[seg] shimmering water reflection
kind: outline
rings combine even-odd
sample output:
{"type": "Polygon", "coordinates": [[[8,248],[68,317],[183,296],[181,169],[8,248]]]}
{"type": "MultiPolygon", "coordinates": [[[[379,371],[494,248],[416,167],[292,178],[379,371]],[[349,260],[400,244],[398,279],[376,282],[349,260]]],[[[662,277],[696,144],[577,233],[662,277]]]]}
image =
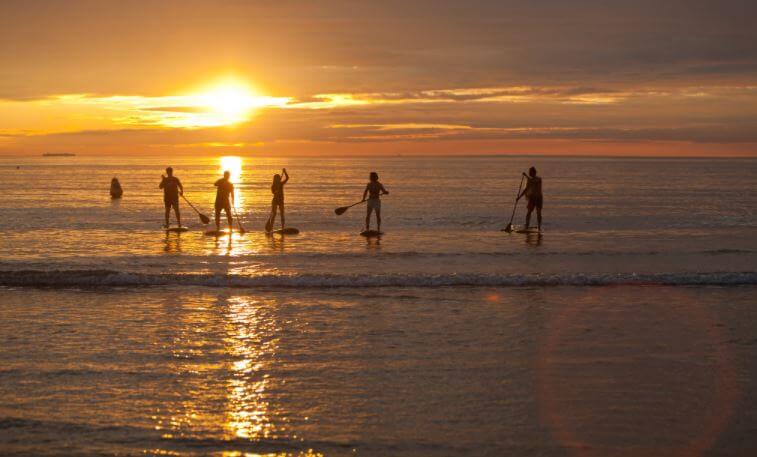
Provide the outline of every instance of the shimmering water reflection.
{"type": "Polygon", "coordinates": [[[170,350],[173,360],[171,365],[175,375],[168,398],[175,397],[178,401],[170,402],[154,415],[155,427],[164,439],[211,438],[231,442],[241,439],[247,441],[296,439],[287,432],[287,415],[276,409],[276,402],[270,399],[269,390],[284,382],[272,376],[272,367],[277,364],[276,353],[281,330],[276,312],[277,306],[274,301],[254,297],[224,294],[220,296],[201,295],[189,303],[175,303],[169,299],[165,305],[166,311],[177,319],[173,336],[166,335],[165,348],[170,350]]]}
{"type": "MultiPolygon", "coordinates": [[[[275,414],[269,401],[267,391],[275,381],[270,378],[269,365],[275,361],[279,330],[275,317],[266,311],[273,304],[241,297],[230,297],[225,303],[218,303],[227,309],[227,336],[225,340],[228,354],[234,359],[231,363],[231,378],[228,382],[228,416],[225,427],[232,437],[251,439],[278,438],[277,429],[273,421],[275,414]]],[[[286,431],[282,425],[281,431],[286,431]]]]}

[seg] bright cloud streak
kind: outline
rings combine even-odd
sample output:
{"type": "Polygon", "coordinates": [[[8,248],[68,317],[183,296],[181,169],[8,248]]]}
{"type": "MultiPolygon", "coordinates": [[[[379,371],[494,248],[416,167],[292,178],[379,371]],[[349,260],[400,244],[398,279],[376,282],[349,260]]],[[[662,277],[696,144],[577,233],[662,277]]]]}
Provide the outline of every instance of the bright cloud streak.
{"type": "Polygon", "coordinates": [[[54,99],[63,105],[87,105],[100,107],[113,113],[112,120],[116,125],[155,126],[184,129],[229,126],[248,121],[256,109],[275,107],[282,107],[289,103],[290,98],[259,95],[255,93],[245,85],[237,82],[224,82],[199,93],[194,94],[152,97],[140,96],[121,96],[99,97],[80,94],[59,96],[54,99]]]}

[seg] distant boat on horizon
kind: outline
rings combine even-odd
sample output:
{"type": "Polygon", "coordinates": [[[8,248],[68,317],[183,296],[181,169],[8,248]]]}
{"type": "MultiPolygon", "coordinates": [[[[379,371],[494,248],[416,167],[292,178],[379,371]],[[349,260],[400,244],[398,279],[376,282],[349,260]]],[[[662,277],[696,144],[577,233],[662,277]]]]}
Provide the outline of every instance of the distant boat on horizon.
{"type": "Polygon", "coordinates": [[[74,153],[43,153],[42,156],[47,157],[69,157],[76,156],[76,154],[74,153]]]}

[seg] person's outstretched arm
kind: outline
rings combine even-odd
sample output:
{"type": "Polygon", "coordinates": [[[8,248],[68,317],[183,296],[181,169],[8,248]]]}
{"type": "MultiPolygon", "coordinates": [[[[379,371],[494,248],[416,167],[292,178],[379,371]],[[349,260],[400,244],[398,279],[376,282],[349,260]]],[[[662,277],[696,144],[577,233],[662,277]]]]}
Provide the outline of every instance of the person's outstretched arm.
{"type": "Polygon", "coordinates": [[[183,196],[184,191],[182,183],[177,179],[177,185],[179,189],[180,192],[178,193],[183,196]]]}
{"type": "Polygon", "coordinates": [[[529,188],[529,187],[531,184],[530,177],[525,187],[515,200],[518,200],[523,197],[529,188]]]}
{"type": "Polygon", "coordinates": [[[232,183],[231,185],[231,189],[230,193],[231,205],[233,208],[235,205],[235,189],[232,183]]]}
{"type": "Polygon", "coordinates": [[[381,185],[381,190],[382,194],[386,195],[390,193],[384,188],[383,184],[381,184],[381,185]]]}
{"type": "Polygon", "coordinates": [[[289,176],[286,169],[284,167],[282,170],[284,177],[284,178],[282,181],[282,185],[286,184],[288,182],[289,178],[289,176]]]}

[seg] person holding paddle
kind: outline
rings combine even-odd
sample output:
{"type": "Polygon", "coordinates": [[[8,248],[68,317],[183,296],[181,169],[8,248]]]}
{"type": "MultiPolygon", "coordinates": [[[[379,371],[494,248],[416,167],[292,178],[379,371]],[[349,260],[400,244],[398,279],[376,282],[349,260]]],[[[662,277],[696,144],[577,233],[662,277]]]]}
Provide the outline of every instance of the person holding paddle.
{"type": "Polygon", "coordinates": [[[286,169],[284,168],[281,170],[284,177],[282,180],[282,175],[278,174],[274,174],[271,190],[273,196],[271,204],[271,212],[266,227],[266,231],[271,232],[273,229],[277,212],[277,208],[281,216],[281,229],[285,230],[284,193],[284,185],[289,181],[289,176],[286,169]]]}
{"type": "Polygon", "coordinates": [[[220,232],[220,218],[221,210],[225,211],[229,227],[229,231],[231,234],[233,227],[233,221],[231,208],[234,204],[234,186],[230,181],[230,171],[224,171],[223,178],[217,180],[214,184],[217,188],[217,192],[215,202],[215,218],[216,230],[220,232]]]}
{"type": "Polygon", "coordinates": [[[526,229],[530,229],[530,221],[533,210],[536,209],[537,213],[537,227],[540,232],[541,230],[542,217],[541,212],[543,204],[542,183],[541,177],[538,178],[536,168],[531,166],[528,174],[524,173],[523,174],[527,181],[526,187],[517,198],[518,200],[525,195],[528,201],[527,207],[526,224],[526,229]]]}
{"type": "Polygon", "coordinates": [[[380,195],[387,195],[389,193],[379,181],[379,175],[375,172],[371,172],[369,176],[369,183],[367,184],[363,194],[362,201],[366,201],[366,196],[368,197],[367,202],[367,211],[365,225],[365,231],[370,231],[370,220],[371,214],[375,209],[377,224],[377,231],[381,232],[381,206],[380,195]]]}
{"type": "Polygon", "coordinates": [[[173,208],[175,216],[177,221],[178,227],[181,227],[181,219],[178,201],[179,201],[179,195],[183,196],[183,186],[178,178],[174,176],[172,167],[167,167],[166,172],[168,176],[161,175],[162,180],[158,188],[163,189],[164,194],[165,214],[165,228],[169,228],[170,209],[173,208]]]}

